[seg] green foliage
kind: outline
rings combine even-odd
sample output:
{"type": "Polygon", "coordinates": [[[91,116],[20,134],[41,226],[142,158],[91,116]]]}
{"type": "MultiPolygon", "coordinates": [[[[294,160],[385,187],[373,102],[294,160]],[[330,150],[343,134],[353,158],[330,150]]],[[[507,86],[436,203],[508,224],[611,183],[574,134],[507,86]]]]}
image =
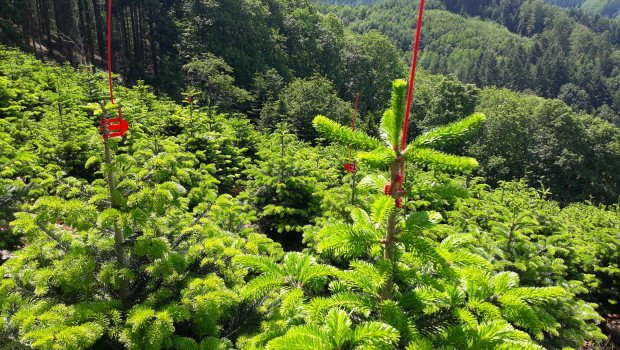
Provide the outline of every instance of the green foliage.
{"type": "MultiPolygon", "coordinates": [[[[288,133],[288,125],[279,123],[277,130],[263,143],[262,148],[258,153],[260,160],[247,171],[249,178],[246,190],[254,202],[258,210],[259,223],[266,232],[273,233],[301,232],[302,227],[310,223],[320,212],[320,200],[317,193],[327,185],[334,182],[336,175],[329,158],[319,154],[320,150],[310,148],[293,135],[288,133]]],[[[294,235],[289,238],[290,242],[294,243],[299,241],[299,237],[294,235]]]]}
{"type": "MultiPolygon", "coordinates": [[[[583,11],[566,11],[546,4],[542,1],[511,1],[500,3],[493,1],[457,1],[434,1],[427,4],[424,19],[424,27],[421,45],[424,49],[419,64],[430,74],[454,75],[460,81],[482,87],[498,86],[521,91],[533,91],[544,98],[559,98],[565,85],[577,87],[586,99],[574,104],[585,111],[592,111],[616,99],[618,72],[607,66],[620,41],[618,22],[601,16],[589,16],[583,11]]],[[[392,0],[367,6],[326,6],[325,11],[336,13],[353,32],[363,34],[376,30],[389,37],[401,52],[401,57],[409,59],[414,40],[410,30],[416,26],[415,19],[418,3],[399,0],[392,0]]],[[[428,121],[429,125],[419,124],[422,129],[451,122],[450,117],[472,114],[475,99],[460,99],[458,95],[465,91],[474,98],[476,87],[456,84],[453,78],[438,77],[432,78],[431,89],[420,80],[415,113],[428,121]],[[463,100],[464,104],[452,103],[463,100]],[[439,94],[428,94],[429,90],[439,94]]],[[[568,7],[581,7],[590,13],[601,13],[613,19],[620,9],[616,1],[590,0],[583,4],[573,4],[568,7]]]]}
{"type": "Polygon", "coordinates": [[[235,86],[232,74],[233,70],[224,60],[208,52],[206,57],[199,60],[195,59],[191,62],[185,65],[184,68],[189,71],[190,79],[190,84],[201,89],[194,94],[192,94],[194,98],[198,97],[198,103],[202,105],[211,106],[217,106],[221,108],[226,109],[232,105],[242,103],[251,99],[250,94],[246,91],[235,86]]]}
{"type": "MultiPolygon", "coordinates": [[[[440,115],[458,120],[435,129],[412,127],[410,146],[400,149],[406,84],[398,80],[393,89],[394,100],[381,125],[381,141],[320,116],[314,119],[318,130],[343,145],[311,147],[298,139],[281,123],[272,134],[258,134],[243,115],[217,115],[214,109],[185,108],[154,96],[142,82],[130,89],[118,88],[124,117],[131,126],[125,137],[108,140],[109,161],[97,129],[97,119],[116,107],[96,103],[106,92],[105,80],[85,72],[43,65],[25,55],[10,51],[12,61],[23,57],[23,65],[14,64],[12,73],[0,75],[7,84],[0,96],[3,110],[0,119],[0,231],[12,250],[10,258],[0,266],[0,341],[6,348],[69,349],[364,349],[569,349],[604,339],[596,323],[601,321],[598,312],[617,312],[618,208],[581,203],[562,208],[546,199],[548,190],[533,191],[521,183],[504,183],[496,190],[447,172],[469,173],[477,164],[473,159],[450,154],[456,144],[473,135],[485,119],[479,113],[463,119],[464,106],[440,115]],[[343,172],[350,144],[356,147],[357,174],[343,172]],[[296,250],[286,252],[265,233],[296,250]],[[352,198],[350,180],[360,180],[352,198]],[[398,173],[403,163],[405,177],[401,187],[398,173]],[[74,126],[57,127],[68,121],[74,126]],[[387,196],[385,183],[392,185],[387,196]]],[[[550,102],[539,105],[540,119],[555,115],[554,127],[573,123],[562,104],[550,102]]],[[[317,12],[298,10],[290,23],[313,22],[317,12]]],[[[333,16],[325,18],[326,34],[342,31],[342,24],[333,16]]],[[[606,124],[593,124],[592,135],[616,137],[606,124]]],[[[454,102],[478,98],[455,85],[454,102]]],[[[336,38],[324,38],[322,49],[341,44],[336,38]]],[[[0,72],[7,72],[7,62],[0,62],[0,72]]],[[[366,38],[380,44],[382,37],[366,38]]],[[[294,45],[316,45],[302,40],[294,45]]]]}
{"type": "MultiPolygon", "coordinates": [[[[524,183],[502,183],[501,188],[491,191],[482,185],[476,195],[459,203],[456,210],[450,213],[450,223],[462,227],[463,231],[468,232],[475,238],[476,246],[469,249],[486,257],[498,271],[510,271],[519,275],[522,283],[528,286],[563,286],[584,299],[591,301],[597,300],[606,307],[610,307],[602,295],[593,296],[588,282],[598,286],[600,276],[591,273],[585,262],[610,257],[609,252],[592,253],[592,248],[600,238],[596,238],[594,229],[587,236],[570,226],[574,222],[579,222],[581,218],[569,218],[564,213],[568,208],[560,210],[556,203],[544,200],[545,191],[538,192],[526,187],[524,183]],[[585,246],[589,246],[588,253],[581,249],[585,246]]],[[[574,339],[586,339],[595,335],[598,331],[587,325],[589,319],[598,318],[589,305],[581,301],[564,302],[560,310],[554,309],[548,312],[565,325],[556,338],[544,341],[545,346],[552,348],[569,345],[577,346],[579,342],[574,339]],[[582,312],[581,316],[574,315],[565,320],[566,314],[582,312]]],[[[612,211],[605,214],[604,208],[593,209],[600,215],[614,215],[612,211]]],[[[611,286],[598,289],[594,294],[600,293],[607,294],[611,286]]],[[[586,218],[584,222],[593,221],[586,218]]]]}
{"type": "Polygon", "coordinates": [[[280,122],[285,122],[290,124],[291,131],[301,140],[315,142],[318,135],[312,125],[312,121],[317,114],[326,111],[327,117],[343,124],[350,124],[353,115],[353,111],[349,104],[342,100],[334,93],[332,84],[327,78],[314,77],[310,79],[297,79],[282,90],[278,99],[267,104],[262,110],[260,124],[264,129],[270,129],[280,122]]]}
{"type": "Polygon", "coordinates": [[[28,65],[20,66],[24,73],[10,81],[36,96],[58,96],[56,78],[64,80],[62,101],[52,100],[52,105],[19,100],[25,106],[20,114],[0,119],[2,142],[2,198],[11,200],[12,205],[2,212],[2,220],[12,220],[11,230],[23,235],[24,247],[14,252],[9,260],[1,266],[2,288],[0,337],[21,342],[42,349],[83,349],[96,346],[115,348],[160,349],[165,347],[230,348],[230,342],[219,335],[244,327],[253,309],[242,303],[238,293],[248,271],[232,263],[234,256],[253,254],[280,257],[281,247],[249,226],[257,219],[243,196],[217,195],[217,184],[226,181],[233,186],[236,179],[227,179],[224,171],[235,173],[250,161],[255,133],[240,116],[230,119],[197,111],[188,123],[187,111],[164,101],[158,101],[140,85],[129,91],[121,89],[123,114],[131,126],[124,140],[110,139],[111,163],[105,160],[101,139],[95,127],[95,116],[102,115],[101,107],[94,104],[78,107],[90,97],[68,91],[78,91],[82,84],[95,84],[98,91],[105,89],[104,81],[79,78],[81,73],[43,66],[22,55],[28,65]],[[69,163],[60,158],[64,147],[69,144],[81,153],[69,163]],[[121,249],[127,259],[124,263],[119,262],[114,235],[118,231],[124,239],[121,249]],[[191,127],[181,132],[174,132],[180,121],[191,127]],[[111,192],[105,180],[109,174],[116,185],[111,192]],[[211,139],[210,148],[200,146],[200,139],[211,139]],[[204,340],[199,344],[186,341],[187,337],[204,340]],[[26,85],[33,77],[44,84],[26,85]],[[217,172],[214,163],[227,169],[217,172]]]}
{"type": "Polygon", "coordinates": [[[362,132],[358,131],[353,131],[348,128],[330,120],[328,118],[319,115],[314,119],[313,124],[317,130],[329,139],[337,140],[341,143],[355,148],[359,150],[372,150],[380,147],[380,142],[372,137],[366,135],[362,132]]]}
{"type": "Polygon", "coordinates": [[[346,312],[336,309],[332,309],[326,314],[325,324],[319,327],[312,325],[306,325],[295,327],[288,331],[285,335],[270,341],[266,346],[270,349],[353,349],[367,348],[371,346],[375,349],[386,349],[398,339],[398,332],[390,326],[379,322],[367,322],[359,324],[354,330],[351,322],[346,312]]]}
{"type": "MultiPolygon", "coordinates": [[[[370,215],[361,209],[354,209],[351,215],[353,224],[339,222],[327,223],[320,231],[309,231],[306,239],[317,252],[340,266],[349,264],[350,269],[337,274],[340,280],[332,283],[333,297],[324,301],[325,306],[334,303],[363,317],[377,313],[383,321],[393,326],[401,335],[400,344],[412,349],[444,347],[467,348],[540,348],[537,344],[555,348],[575,346],[587,339],[599,340],[604,338],[592,322],[601,319],[588,304],[577,301],[566,288],[576,285],[561,279],[529,282],[529,278],[547,275],[541,271],[529,273],[524,288],[515,272],[497,273],[493,270],[511,270],[503,260],[512,261],[517,255],[523,257],[523,262],[515,261],[513,267],[533,265],[531,269],[561,269],[558,263],[532,260],[532,256],[542,251],[527,245],[536,237],[546,245],[556,241],[535,232],[539,222],[527,213],[509,210],[493,215],[484,209],[471,216],[472,220],[483,213],[497,219],[497,224],[490,224],[489,238],[482,238],[480,230],[459,234],[451,227],[434,226],[432,213],[422,211],[405,214],[395,208],[395,199],[400,195],[391,190],[389,196],[376,196],[370,215]],[[432,227],[438,232],[436,241],[420,235],[432,227]],[[487,253],[497,248],[504,254],[501,262],[495,263],[495,258],[487,253]],[[562,329],[560,321],[571,325],[570,331],[562,329]],[[488,242],[489,246],[477,248],[474,243],[488,242]],[[352,291],[341,297],[345,290],[352,291]],[[544,285],[549,287],[529,287],[544,285]]],[[[404,151],[404,160],[439,170],[469,172],[478,164],[473,159],[448,155],[430,148],[448,145],[474,133],[486,119],[480,113],[432,131],[416,138],[404,151]]],[[[402,124],[400,103],[404,98],[404,83],[395,82],[392,109],[385,113],[382,125],[384,142],[399,155],[400,151],[399,137],[402,124]]],[[[339,127],[319,117],[316,122],[330,135],[338,135],[339,127]]],[[[400,164],[397,157],[391,162],[391,188],[398,186],[397,175],[400,164]]],[[[363,181],[368,189],[381,190],[380,176],[363,181]]],[[[429,206],[431,202],[418,199],[413,201],[411,206],[429,206]]],[[[348,141],[345,137],[335,137],[339,142],[348,141]]]]}
{"type": "Polygon", "coordinates": [[[488,120],[482,128],[479,137],[464,149],[481,161],[479,173],[492,184],[517,178],[526,177],[533,183],[540,183],[551,190],[553,198],[563,203],[587,199],[591,196],[602,202],[615,203],[618,196],[618,172],[614,171],[620,158],[620,148],[618,144],[619,129],[610,124],[589,116],[578,116],[560,101],[551,101],[532,96],[526,96],[503,90],[488,89],[483,92],[483,102],[479,107],[487,116],[488,120]]]}

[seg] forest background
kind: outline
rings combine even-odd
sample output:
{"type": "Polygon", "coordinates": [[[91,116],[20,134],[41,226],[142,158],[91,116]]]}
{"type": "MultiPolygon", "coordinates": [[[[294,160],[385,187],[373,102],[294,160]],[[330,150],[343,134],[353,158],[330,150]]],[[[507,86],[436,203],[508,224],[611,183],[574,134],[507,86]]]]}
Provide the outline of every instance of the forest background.
{"type": "MultiPolygon", "coordinates": [[[[370,133],[376,136],[379,117],[389,96],[390,81],[403,75],[413,47],[411,31],[415,26],[415,2],[393,0],[368,6],[330,5],[310,2],[248,2],[235,1],[120,1],[112,3],[112,67],[128,86],[142,80],[153,87],[156,94],[177,99],[186,86],[184,67],[192,71],[189,77],[192,86],[200,88],[203,94],[199,104],[218,106],[219,110],[244,113],[257,125],[275,125],[274,120],[310,119],[326,107],[341,115],[360,92],[359,112],[370,133]]],[[[420,69],[429,74],[452,74],[447,79],[455,85],[444,89],[467,89],[460,100],[452,101],[461,111],[443,111],[448,114],[434,121],[422,123],[420,130],[455,120],[456,116],[469,114],[480,99],[479,88],[495,87],[563,101],[578,115],[590,115],[618,126],[620,122],[620,20],[607,17],[616,14],[615,1],[608,1],[605,6],[594,6],[593,2],[554,2],[573,9],[563,10],[540,1],[504,0],[500,1],[429,1],[421,45],[420,69]]],[[[104,2],[80,0],[61,2],[38,0],[34,1],[3,1],[0,20],[2,42],[28,44],[38,56],[65,60],[73,65],[90,63],[106,65],[106,7],[104,2]]],[[[503,146],[471,145],[467,151],[483,163],[480,172],[491,183],[525,176],[550,188],[557,200],[570,201],[594,198],[605,203],[617,202],[618,176],[615,157],[600,154],[586,155],[582,146],[575,144],[563,147],[571,159],[559,160],[560,154],[540,154],[546,147],[534,146],[535,150],[518,149],[519,145],[507,149],[503,146]],[[594,157],[607,157],[604,162],[587,163],[594,157]],[[571,181],[558,182],[567,173],[571,181]],[[607,173],[607,179],[598,178],[607,173]]],[[[429,96],[419,91],[418,106],[413,112],[418,120],[425,119],[425,109],[447,109],[453,106],[430,106],[429,96]]],[[[541,142],[535,134],[543,129],[523,124],[523,132],[513,136],[524,145],[541,142]]],[[[304,131],[295,126],[303,139],[312,141],[316,136],[311,127],[304,131]]]]}

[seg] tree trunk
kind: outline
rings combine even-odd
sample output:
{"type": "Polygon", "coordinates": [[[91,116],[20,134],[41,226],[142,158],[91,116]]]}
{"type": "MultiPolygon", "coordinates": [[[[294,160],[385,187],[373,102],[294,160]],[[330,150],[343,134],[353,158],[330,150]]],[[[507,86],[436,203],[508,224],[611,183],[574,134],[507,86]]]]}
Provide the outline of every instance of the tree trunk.
{"type": "Polygon", "coordinates": [[[145,47],[146,47],[145,43],[144,22],[144,9],[142,5],[137,6],[138,22],[138,33],[140,53],[142,58],[142,62],[144,62],[144,66],[146,70],[148,57],[147,58],[145,47]]]}
{"type": "Polygon", "coordinates": [[[38,2],[40,10],[41,25],[44,32],[46,36],[46,43],[48,51],[51,50],[51,27],[49,13],[49,8],[47,0],[39,0],[38,2]]]}
{"type": "MultiPolygon", "coordinates": [[[[116,197],[115,191],[116,191],[114,179],[114,173],[115,169],[112,162],[111,152],[108,138],[104,138],[104,143],[105,161],[108,166],[108,172],[107,177],[110,199],[110,208],[119,210],[115,197],[116,197]]],[[[124,235],[120,230],[116,221],[114,223],[114,245],[117,262],[120,268],[127,268],[125,252],[123,244],[124,242],[124,235]]],[[[123,279],[122,278],[119,293],[119,298],[122,304],[126,304],[127,302],[129,293],[127,280],[123,279]]],[[[104,105],[102,104],[103,111],[102,118],[109,118],[109,117],[104,105]]],[[[108,133],[107,124],[102,124],[104,129],[103,131],[104,135],[108,133]]]]}
{"type": "Polygon", "coordinates": [[[88,4],[87,0],[77,0],[82,3],[82,7],[84,10],[85,25],[86,33],[86,41],[88,46],[87,49],[87,53],[90,57],[89,58],[90,63],[94,62],[94,45],[92,29],[92,22],[91,13],[88,4]]]}
{"type": "MultiPolygon", "coordinates": [[[[18,17],[19,25],[21,25],[23,34],[24,34],[24,38],[29,46],[32,44],[30,39],[34,37],[34,22],[33,15],[34,9],[30,1],[24,1],[22,6],[20,6],[18,13],[18,17]]],[[[32,45],[34,46],[36,53],[36,45],[32,45]]]]}
{"type": "MultiPolygon", "coordinates": [[[[393,263],[394,255],[394,247],[397,240],[396,218],[397,212],[396,209],[389,217],[387,223],[386,235],[383,243],[384,245],[384,259],[393,263]]],[[[400,171],[401,165],[403,162],[403,157],[398,150],[397,152],[397,156],[390,166],[390,195],[395,202],[399,196],[399,183],[398,178],[400,171]]],[[[393,279],[392,274],[390,274],[381,295],[382,300],[392,299],[393,295],[393,279]]]]}
{"type": "Polygon", "coordinates": [[[87,54],[88,56],[88,51],[86,45],[84,45],[84,37],[88,38],[88,34],[86,28],[86,21],[85,16],[87,12],[83,5],[83,0],[77,0],[78,10],[79,14],[78,15],[78,27],[80,43],[82,52],[81,53],[82,60],[82,64],[86,65],[88,61],[87,54]]]}
{"type": "MultiPolygon", "coordinates": [[[[101,19],[100,13],[102,12],[97,0],[92,0],[93,10],[93,14],[95,21],[95,25],[97,38],[98,50],[102,61],[105,61],[107,56],[107,48],[103,33],[104,33],[103,23],[101,19]]],[[[105,12],[107,13],[107,9],[105,12]]],[[[93,57],[94,59],[94,52],[93,57]]]]}
{"type": "Polygon", "coordinates": [[[65,55],[65,45],[64,45],[62,40],[59,39],[58,33],[63,31],[62,30],[63,21],[62,17],[61,10],[62,5],[59,0],[53,0],[54,13],[56,28],[56,37],[57,47],[61,54],[65,55]]]}
{"type": "Polygon", "coordinates": [[[156,44],[154,27],[153,22],[154,24],[154,19],[152,7],[149,6],[149,40],[153,70],[153,75],[158,77],[158,68],[157,57],[156,44]]]}
{"type": "Polygon", "coordinates": [[[134,60],[137,62],[142,62],[143,59],[140,47],[140,43],[141,41],[139,37],[139,23],[138,19],[136,6],[131,2],[129,9],[130,18],[131,24],[130,26],[132,35],[133,42],[134,60]]]}
{"type": "Polygon", "coordinates": [[[127,32],[128,23],[125,12],[125,9],[121,9],[119,12],[120,20],[121,33],[123,41],[124,50],[125,56],[127,60],[131,60],[131,41],[127,32]]]}

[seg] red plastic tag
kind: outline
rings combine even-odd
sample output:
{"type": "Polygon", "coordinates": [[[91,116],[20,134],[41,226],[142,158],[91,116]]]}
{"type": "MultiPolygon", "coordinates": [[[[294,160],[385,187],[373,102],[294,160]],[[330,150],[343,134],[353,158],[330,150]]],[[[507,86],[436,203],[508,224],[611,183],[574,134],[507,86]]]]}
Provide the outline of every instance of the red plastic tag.
{"type": "MultiPolygon", "coordinates": [[[[395,200],[395,207],[397,208],[401,208],[402,206],[402,199],[399,195],[395,200]]],[[[387,183],[385,186],[384,193],[386,195],[391,195],[391,183],[387,183]]]]}
{"type": "Polygon", "coordinates": [[[346,163],[344,167],[346,171],[351,173],[355,173],[357,172],[356,167],[357,166],[353,163],[346,163]]]}
{"type": "Polygon", "coordinates": [[[105,139],[112,137],[120,136],[122,137],[125,132],[128,131],[128,123],[124,120],[120,118],[115,118],[105,119],[101,120],[101,125],[100,130],[102,131],[104,130],[103,125],[107,125],[108,133],[101,136],[105,139]]]}

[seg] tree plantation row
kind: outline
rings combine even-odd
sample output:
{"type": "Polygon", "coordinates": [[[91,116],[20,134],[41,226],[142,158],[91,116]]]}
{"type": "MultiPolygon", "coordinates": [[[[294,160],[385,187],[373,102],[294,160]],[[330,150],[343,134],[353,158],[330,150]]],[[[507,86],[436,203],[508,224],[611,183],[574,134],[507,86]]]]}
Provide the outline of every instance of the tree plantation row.
{"type": "Polygon", "coordinates": [[[14,49],[2,48],[0,63],[0,243],[11,255],[0,267],[0,348],[11,349],[527,349],[602,348],[609,336],[608,314],[619,313],[620,209],[617,203],[570,202],[575,191],[617,194],[618,128],[595,117],[575,114],[565,103],[499,89],[481,89],[459,83],[454,77],[422,75],[416,83],[416,98],[407,140],[401,143],[407,83],[399,79],[389,84],[382,117],[374,127],[363,113],[356,131],[351,131],[352,108],[334,95],[332,85],[321,77],[301,79],[283,87],[277,108],[314,114],[273,112],[279,118],[257,129],[244,114],[222,114],[197,94],[181,103],[155,97],[145,84],[115,89],[116,106],[107,103],[107,76],[91,70],[46,64],[14,49]],[[118,106],[130,127],[124,138],[102,139],[99,120],[112,117],[118,106]],[[496,169],[554,185],[478,177],[496,169]],[[314,91],[333,93],[333,100],[313,100],[314,91]],[[354,161],[356,173],[345,172],[343,165],[354,161]],[[365,132],[378,129],[380,138],[365,132]]]}

